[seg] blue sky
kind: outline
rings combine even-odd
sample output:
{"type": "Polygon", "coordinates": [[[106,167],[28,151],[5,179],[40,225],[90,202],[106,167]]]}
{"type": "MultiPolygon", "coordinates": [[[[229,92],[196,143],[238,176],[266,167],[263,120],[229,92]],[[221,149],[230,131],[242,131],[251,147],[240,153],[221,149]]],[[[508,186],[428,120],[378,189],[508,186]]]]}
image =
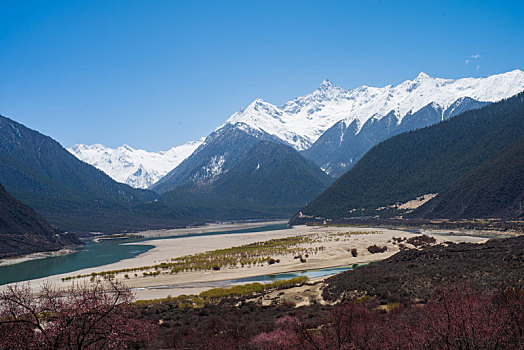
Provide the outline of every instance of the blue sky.
{"type": "Polygon", "coordinates": [[[326,78],[347,89],[361,85],[382,86],[414,78],[420,71],[443,78],[481,77],[517,69],[524,69],[524,4],[520,1],[250,1],[161,1],[157,0],[67,1],[0,1],[0,113],[51,136],[67,147],[77,143],[100,143],[113,147],[126,143],[134,147],[157,151],[205,136],[226,120],[228,116],[258,97],[277,104],[312,91],[326,78]]]}

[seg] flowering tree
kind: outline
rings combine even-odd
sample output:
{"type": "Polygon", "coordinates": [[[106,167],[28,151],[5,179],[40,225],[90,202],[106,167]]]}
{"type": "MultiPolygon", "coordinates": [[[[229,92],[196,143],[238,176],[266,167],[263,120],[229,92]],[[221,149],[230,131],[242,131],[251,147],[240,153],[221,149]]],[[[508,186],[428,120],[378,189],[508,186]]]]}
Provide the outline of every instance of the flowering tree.
{"type": "Polygon", "coordinates": [[[454,349],[458,350],[479,349],[523,349],[524,339],[524,293],[521,289],[501,292],[476,292],[471,289],[454,287],[437,292],[426,305],[398,305],[387,312],[377,310],[376,305],[353,302],[335,306],[324,324],[311,328],[306,326],[297,319],[292,322],[276,322],[274,331],[261,333],[254,338],[251,343],[256,349],[314,349],[318,350],[345,349],[454,349]]]}
{"type": "Polygon", "coordinates": [[[289,316],[285,316],[277,320],[275,324],[276,328],[270,332],[262,332],[253,339],[252,344],[258,348],[263,349],[267,348],[276,350],[281,349],[287,349],[300,348],[302,344],[300,342],[296,332],[303,326],[297,318],[289,316]]]}
{"type": "Polygon", "coordinates": [[[416,329],[419,336],[419,345],[426,348],[467,349],[522,349],[524,337],[523,313],[524,309],[524,295],[522,291],[511,290],[501,293],[476,293],[466,288],[460,290],[453,288],[449,290],[442,290],[434,299],[429,301],[425,307],[424,317],[419,317],[416,324],[412,328],[416,329]]]}
{"type": "Polygon", "coordinates": [[[131,292],[120,284],[109,282],[96,282],[92,284],[75,285],[66,290],[52,288],[49,284],[43,285],[39,292],[35,292],[27,285],[16,285],[8,288],[0,294],[0,349],[98,349],[135,347],[146,341],[151,340],[155,333],[155,329],[152,323],[137,318],[136,310],[130,303],[132,296],[131,292]]]}

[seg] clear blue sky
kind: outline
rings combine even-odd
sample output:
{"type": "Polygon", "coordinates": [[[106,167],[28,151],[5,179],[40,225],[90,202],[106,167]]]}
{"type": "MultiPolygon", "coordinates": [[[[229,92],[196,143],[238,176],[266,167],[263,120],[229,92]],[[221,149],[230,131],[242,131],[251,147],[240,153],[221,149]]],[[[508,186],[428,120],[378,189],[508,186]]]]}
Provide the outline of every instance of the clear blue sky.
{"type": "Polygon", "coordinates": [[[449,78],[486,76],[524,67],[524,6],[522,1],[285,1],[204,1],[110,0],[48,1],[0,0],[0,113],[51,136],[67,147],[77,143],[100,143],[113,147],[126,143],[134,147],[157,151],[207,135],[239,108],[245,106],[258,96],[276,105],[312,91],[326,78],[347,89],[361,85],[382,86],[414,78],[421,70],[433,76],[449,78]]]}

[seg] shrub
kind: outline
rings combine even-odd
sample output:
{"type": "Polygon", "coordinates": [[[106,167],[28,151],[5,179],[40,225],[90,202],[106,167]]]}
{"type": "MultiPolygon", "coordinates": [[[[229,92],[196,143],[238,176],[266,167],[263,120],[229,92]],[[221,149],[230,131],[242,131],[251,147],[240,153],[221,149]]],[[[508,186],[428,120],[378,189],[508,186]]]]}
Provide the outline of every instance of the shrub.
{"type": "Polygon", "coordinates": [[[271,259],[268,260],[268,264],[271,265],[276,263],[280,263],[280,259],[269,258],[271,259]]]}
{"type": "Polygon", "coordinates": [[[427,246],[436,243],[436,239],[433,237],[428,236],[424,234],[425,235],[415,236],[408,239],[407,238],[407,243],[409,243],[415,246],[416,247],[423,246],[427,246]]]}
{"type": "Polygon", "coordinates": [[[270,332],[261,333],[255,337],[252,344],[258,349],[411,349],[522,349],[524,338],[522,325],[524,302],[524,292],[511,290],[501,293],[480,293],[464,288],[452,288],[438,293],[424,306],[408,306],[392,303],[386,305],[387,312],[377,310],[371,305],[359,302],[352,302],[335,306],[325,323],[314,328],[308,327],[304,320],[295,319],[291,322],[275,322],[275,329],[270,332]]]}
{"type": "Polygon", "coordinates": [[[302,276],[286,280],[278,280],[268,284],[264,284],[256,282],[242,285],[238,285],[228,288],[216,288],[201,292],[198,296],[205,300],[215,300],[224,298],[244,296],[262,292],[266,290],[286,288],[305,283],[309,278],[302,276]]]}
{"type": "Polygon", "coordinates": [[[374,246],[369,246],[367,249],[369,252],[373,254],[378,253],[382,253],[386,251],[387,251],[387,246],[380,247],[376,245],[372,245],[374,246]]]}

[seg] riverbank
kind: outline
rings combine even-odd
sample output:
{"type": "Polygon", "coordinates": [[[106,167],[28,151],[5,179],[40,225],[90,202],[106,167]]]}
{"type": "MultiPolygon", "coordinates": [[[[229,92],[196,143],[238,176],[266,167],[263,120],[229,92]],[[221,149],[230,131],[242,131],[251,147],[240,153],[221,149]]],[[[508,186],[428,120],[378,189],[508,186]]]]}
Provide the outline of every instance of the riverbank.
{"type": "Polygon", "coordinates": [[[43,259],[53,257],[62,256],[70,254],[74,252],[82,246],[71,246],[73,247],[68,247],[60,250],[54,251],[41,252],[24,255],[15,257],[0,259],[0,267],[5,266],[12,265],[28,261],[43,259]]]}
{"type": "MultiPolygon", "coordinates": [[[[184,294],[197,294],[205,290],[219,286],[224,286],[223,283],[259,276],[272,275],[308,270],[317,270],[336,267],[351,266],[357,264],[365,264],[390,257],[400,250],[399,245],[393,243],[393,237],[411,238],[421,233],[386,229],[366,228],[314,227],[299,226],[287,231],[285,237],[306,236],[313,236],[316,242],[301,244],[297,247],[308,249],[309,253],[307,257],[303,256],[303,262],[292,254],[271,256],[281,262],[272,264],[260,264],[248,267],[235,267],[223,269],[216,271],[193,271],[174,274],[167,273],[154,276],[143,276],[141,271],[137,277],[130,274],[130,278],[121,281],[136,289],[137,299],[153,299],[184,294]],[[367,248],[375,245],[381,247],[387,247],[387,251],[380,253],[370,253],[367,248]],[[358,256],[352,256],[351,249],[356,249],[358,256]]],[[[484,237],[477,237],[465,235],[450,235],[423,231],[436,239],[436,243],[453,242],[469,242],[478,243],[487,241],[484,237]]],[[[156,255],[155,248],[146,254],[156,255]]],[[[238,246],[240,242],[236,241],[232,246],[238,246]]]]}

